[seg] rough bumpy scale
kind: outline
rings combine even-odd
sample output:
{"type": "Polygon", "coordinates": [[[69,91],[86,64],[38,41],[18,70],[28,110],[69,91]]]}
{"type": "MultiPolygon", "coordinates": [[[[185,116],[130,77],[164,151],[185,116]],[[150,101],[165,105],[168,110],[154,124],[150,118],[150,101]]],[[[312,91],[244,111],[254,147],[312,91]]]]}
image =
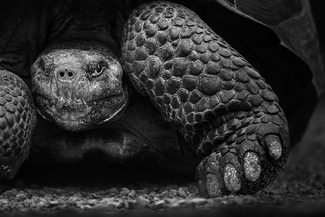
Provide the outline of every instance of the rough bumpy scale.
{"type": "MultiPolygon", "coordinates": [[[[99,150],[112,162],[134,162],[140,159],[143,164],[150,164],[194,172],[200,194],[206,197],[216,197],[228,194],[251,194],[260,190],[273,181],[284,166],[290,150],[289,128],[296,116],[304,122],[298,131],[304,129],[314,107],[321,74],[310,70],[300,57],[282,46],[276,34],[259,23],[270,20],[261,14],[259,21],[241,12],[255,7],[241,7],[251,3],[238,1],[234,6],[227,1],[209,1],[216,10],[238,20],[248,20],[272,36],[272,46],[263,48],[268,52],[260,65],[252,64],[248,50],[242,55],[220,36],[218,26],[209,27],[195,12],[180,4],[161,1],[145,2],[128,14],[132,1],[93,1],[87,0],[63,1],[45,1],[37,7],[31,3],[28,11],[20,12],[6,21],[9,25],[0,24],[0,178],[12,178],[32,150],[37,149],[42,155],[66,162],[77,161],[86,156],[88,151],[99,150]],[[299,86],[303,97],[310,98],[311,105],[299,107],[297,113],[289,114],[287,122],[286,114],[292,106],[280,99],[290,99],[289,87],[283,86],[293,73],[283,83],[268,79],[282,74],[257,69],[264,64],[273,71],[272,61],[281,66],[283,57],[307,70],[301,77],[310,76],[310,80],[302,79],[305,86],[293,84],[293,88],[299,86]],[[273,51],[284,55],[270,58],[273,51]],[[39,114],[36,121],[36,110],[39,114]]],[[[295,1],[296,9],[303,10],[302,17],[309,22],[308,10],[295,1]]],[[[316,69],[315,58],[304,54],[304,58],[316,69]]],[[[305,41],[317,42],[313,35],[305,41]]],[[[255,56],[254,43],[248,40],[255,56]]],[[[287,18],[299,14],[293,11],[287,18]]],[[[302,100],[295,100],[296,106],[302,100]]]]}
{"type": "Polygon", "coordinates": [[[239,193],[252,193],[263,188],[274,179],[278,172],[284,166],[289,150],[289,142],[287,125],[285,116],[278,103],[277,97],[256,70],[228,44],[208,27],[195,13],[180,5],[162,2],[157,2],[138,8],[126,25],[122,51],[124,59],[125,71],[129,75],[132,82],[139,92],[148,94],[152,101],[160,110],[165,120],[169,122],[185,136],[186,140],[196,152],[200,156],[204,158],[198,167],[196,176],[201,194],[212,197],[239,191],[239,193]]]}
{"type": "Polygon", "coordinates": [[[21,164],[28,156],[31,143],[31,137],[36,124],[36,113],[30,92],[24,82],[17,76],[4,70],[0,70],[0,136],[1,140],[0,153],[0,174],[7,178],[11,178],[15,175],[21,164]]]}

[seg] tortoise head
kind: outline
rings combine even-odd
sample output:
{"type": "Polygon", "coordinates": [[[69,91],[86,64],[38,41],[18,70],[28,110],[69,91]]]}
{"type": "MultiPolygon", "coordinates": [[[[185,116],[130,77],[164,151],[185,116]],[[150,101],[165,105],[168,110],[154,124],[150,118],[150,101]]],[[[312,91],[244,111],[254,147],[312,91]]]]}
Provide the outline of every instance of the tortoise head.
{"type": "Polygon", "coordinates": [[[101,123],[117,119],[123,112],[128,100],[128,95],[127,86],[123,85],[122,79],[123,71],[118,59],[105,44],[98,42],[75,41],[60,43],[49,47],[42,53],[38,57],[31,67],[32,85],[32,91],[38,113],[46,119],[54,122],[62,128],[71,131],[79,131],[91,128],[101,123]]]}

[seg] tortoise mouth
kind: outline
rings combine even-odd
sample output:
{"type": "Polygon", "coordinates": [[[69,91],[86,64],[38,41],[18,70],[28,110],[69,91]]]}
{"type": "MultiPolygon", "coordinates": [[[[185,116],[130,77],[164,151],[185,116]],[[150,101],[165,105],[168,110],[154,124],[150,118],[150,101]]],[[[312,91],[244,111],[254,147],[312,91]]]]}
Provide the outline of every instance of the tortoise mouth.
{"type": "Polygon", "coordinates": [[[119,119],[123,114],[128,104],[128,89],[126,85],[123,92],[116,94],[107,96],[103,98],[97,99],[87,101],[83,99],[66,102],[67,101],[60,101],[60,99],[50,99],[45,96],[41,94],[34,93],[34,98],[37,105],[36,108],[37,112],[44,118],[52,122],[54,122],[61,128],[69,131],[76,132],[90,129],[96,126],[105,122],[112,121],[119,119]]]}

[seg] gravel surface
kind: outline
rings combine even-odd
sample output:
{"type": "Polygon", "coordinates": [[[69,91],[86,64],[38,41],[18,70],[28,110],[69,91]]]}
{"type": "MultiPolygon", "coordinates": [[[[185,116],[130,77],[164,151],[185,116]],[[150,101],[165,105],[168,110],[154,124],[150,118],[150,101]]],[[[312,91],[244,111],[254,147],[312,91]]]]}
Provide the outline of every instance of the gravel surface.
{"type": "Polygon", "coordinates": [[[129,216],[160,215],[164,216],[179,215],[185,215],[193,216],[197,214],[237,216],[244,213],[252,215],[275,216],[283,215],[288,216],[305,216],[313,214],[325,214],[325,162],[324,158],[325,150],[325,99],[319,105],[311,121],[309,128],[300,144],[292,150],[286,167],[273,184],[254,195],[229,196],[212,199],[206,199],[199,196],[192,175],[145,169],[138,171],[133,168],[110,168],[94,166],[87,163],[81,164],[58,165],[46,167],[24,166],[14,180],[2,182],[0,189],[0,216],[53,216],[57,215],[64,216],[78,215],[83,216],[103,216],[112,215],[129,216]]]}

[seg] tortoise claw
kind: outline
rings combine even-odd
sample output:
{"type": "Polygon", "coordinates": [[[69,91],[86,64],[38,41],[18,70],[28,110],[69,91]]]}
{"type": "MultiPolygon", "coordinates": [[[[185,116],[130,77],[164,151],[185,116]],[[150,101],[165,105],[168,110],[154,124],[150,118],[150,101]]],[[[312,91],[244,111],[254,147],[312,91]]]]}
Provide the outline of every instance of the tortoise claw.
{"type": "Polygon", "coordinates": [[[210,155],[204,158],[201,162],[197,168],[196,173],[196,178],[200,195],[207,197],[218,197],[223,195],[224,193],[224,188],[220,171],[220,169],[218,157],[215,152],[210,155]]]}
{"type": "Polygon", "coordinates": [[[240,190],[241,186],[241,182],[239,174],[237,170],[234,165],[230,164],[228,164],[225,166],[224,173],[224,182],[227,189],[231,192],[236,192],[240,190]]]}
{"type": "Polygon", "coordinates": [[[282,147],[280,139],[278,136],[274,135],[270,134],[272,135],[267,135],[265,138],[265,142],[268,149],[268,152],[271,157],[276,160],[280,158],[282,153],[282,147]]]}
{"type": "Polygon", "coordinates": [[[206,175],[206,186],[207,192],[210,197],[215,197],[222,196],[222,192],[220,184],[221,184],[218,179],[219,178],[218,174],[214,174],[210,173],[206,175]]]}
{"type": "Polygon", "coordinates": [[[248,152],[244,154],[244,166],[245,176],[248,180],[253,182],[257,180],[260,176],[261,172],[261,167],[259,158],[257,154],[253,152],[248,152]]]}

